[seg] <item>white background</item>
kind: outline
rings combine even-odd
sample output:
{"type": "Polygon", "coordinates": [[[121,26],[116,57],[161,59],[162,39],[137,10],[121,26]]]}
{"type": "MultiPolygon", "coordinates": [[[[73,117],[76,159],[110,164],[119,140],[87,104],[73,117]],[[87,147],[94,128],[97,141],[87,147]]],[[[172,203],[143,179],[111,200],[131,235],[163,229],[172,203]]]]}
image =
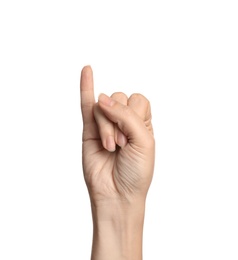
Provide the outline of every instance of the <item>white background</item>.
{"type": "Polygon", "coordinates": [[[92,231],[91,214],[87,190],[83,179],[81,163],[81,137],[82,125],[79,98],[79,83],[80,71],[84,65],[90,64],[94,70],[96,98],[101,91],[109,95],[116,91],[122,91],[129,95],[135,92],[143,93],[151,102],[156,143],[156,161],[154,178],[148,195],[144,231],[144,260],[208,260],[215,259],[238,260],[238,48],[238,12],[237,1],[224,0],[220,1],[203,0],[199,1],[103,1],[52,1],[19,1],[3,0],[0,4],[0,204],[0,259],[49,260],[85,260],[90,258],[92,231]]]}

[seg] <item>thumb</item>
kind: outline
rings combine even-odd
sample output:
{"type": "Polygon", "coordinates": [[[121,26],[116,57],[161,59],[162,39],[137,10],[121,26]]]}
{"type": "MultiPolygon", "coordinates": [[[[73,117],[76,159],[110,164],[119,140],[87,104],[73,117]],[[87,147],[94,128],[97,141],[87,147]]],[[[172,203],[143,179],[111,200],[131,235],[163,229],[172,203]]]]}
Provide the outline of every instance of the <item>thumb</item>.
{"type": "Polygon", "coordinates": [[[153,143],[153,137],[146,127],[144,122],[131,107],[122,104],[104,94],[100,94],[98,101],[100,107],[107,118],[118,125],[119,129],[125,134],[128,139],[128,142],[142,148],[150,144],[150,139],[153,143]]]}

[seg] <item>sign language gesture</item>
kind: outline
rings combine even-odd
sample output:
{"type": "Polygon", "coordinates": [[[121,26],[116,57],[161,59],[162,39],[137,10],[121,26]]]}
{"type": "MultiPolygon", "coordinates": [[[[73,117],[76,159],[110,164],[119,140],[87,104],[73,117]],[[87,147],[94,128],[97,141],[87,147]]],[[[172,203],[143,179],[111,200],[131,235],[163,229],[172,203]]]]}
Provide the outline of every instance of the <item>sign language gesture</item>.
{"type": "Polygon", "coordinates": [[[104,94],[99,95],[98,103],[95,101],[93,79],[93,73],[90,66],[85,66],[81,72],[80,92],[81,94],[81,107],[83,122],[83,170],[91,201],[95,204],[113,200],[130,202],[140,200],[144,200],[152,179],[154,164],[154,146],[155,146],[151,121],[151,111],[149,102],[142,94],[133,94],[128,98],[124,93],[120,92],[114,93],[110,97],[104,94]]]}
{"type": "Polygon", "coordinates": [[[133,94],[128,98],[124,93],[120,92],[113,93],[110,97],[104,94],[99,95],[98,102],[95,102],[93,80],[93,73],[90,66],[85,66],[81,72],[80,92],[81,94],[81,107],[83,123],[82,146],[83,171],[91,202],[93,225],[93,242],[92,247],[91,260],[119,260],[123,259],[134,260],[138,260],[142,259],[142,240],[144,216],[146,196],[151,183],[154,169],[155,145],[151,120],[151,110],[149,101],[142,94],[133,94]]]}

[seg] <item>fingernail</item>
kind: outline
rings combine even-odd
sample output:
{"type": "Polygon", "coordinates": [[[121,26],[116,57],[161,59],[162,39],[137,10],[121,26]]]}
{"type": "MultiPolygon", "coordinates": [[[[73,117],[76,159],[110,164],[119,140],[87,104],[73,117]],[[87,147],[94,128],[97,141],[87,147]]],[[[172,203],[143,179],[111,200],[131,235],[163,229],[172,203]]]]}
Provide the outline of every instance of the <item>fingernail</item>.
{"type": "Polygon", "coordinates": [[[120,131],[118,131],[117,136],[117,143],[120,147],[124,147],[127,143],[127,139],[125,135],[120,131]]]}
{"type": "Polygon", "coordinates": [[[104,94],[100,94],[98,98],[98,101],[107,106],[113,106],[115,103],[115,101],[111,98],[104,94]]]}
{"type": "Polygon", "coordinates": [[[106,149],[111,152],[115,151],[115,144],[114,137],[112,136],[108,136],[106,140],[106,149]]]}

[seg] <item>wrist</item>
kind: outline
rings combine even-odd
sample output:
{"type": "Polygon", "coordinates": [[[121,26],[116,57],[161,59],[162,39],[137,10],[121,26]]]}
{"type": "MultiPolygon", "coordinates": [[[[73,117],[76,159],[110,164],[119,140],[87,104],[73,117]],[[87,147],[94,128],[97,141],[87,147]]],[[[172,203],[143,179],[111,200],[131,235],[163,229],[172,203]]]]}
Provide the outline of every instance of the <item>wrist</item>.
{"type": "Polygon", "coordinates": [[[93,249],[92,260],[101,260],[100,254],[104,257],[103,260],[111,259],[120,259],[137,260],[142,259],[142,240],[144,219],[145,205],[145,201],[138,201],[133,203],[133,206],[127,202],[109,201],[111,202],[100,202],[100,205],[92,204],[93,230],[93,249]],[[105,259],[105,255],[109,257],[105,259]]]}

